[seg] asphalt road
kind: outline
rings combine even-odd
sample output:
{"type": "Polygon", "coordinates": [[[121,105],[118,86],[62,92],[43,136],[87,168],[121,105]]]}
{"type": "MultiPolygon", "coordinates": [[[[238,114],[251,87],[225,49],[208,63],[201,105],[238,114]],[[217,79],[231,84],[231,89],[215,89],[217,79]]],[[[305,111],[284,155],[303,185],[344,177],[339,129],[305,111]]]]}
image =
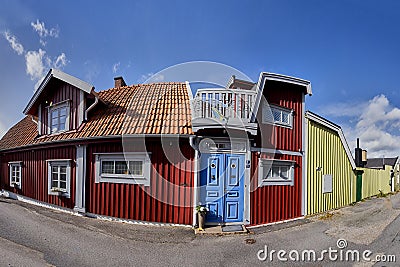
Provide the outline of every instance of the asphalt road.
{"type": "Polygon", "coordinates": [[[400,194],[390,197],[373,199],[319,216],[293,222],[252,229],[250,234],[242,235],[216,236],[195,236],[191,228],[177,227],[163,227],[136,225],[106,221],[76,216],[0,197],[0,266],[272,266],[292,265],[317,266],[325,265],[340,266],[371,266],[375,263],[379,266],[400,266],[400,194]],[[377,263],[363,260],[361,254],[368,250],[372,251],[368,258],[375,259],[376,255],[385,255],[386,259],[396,257],[397,263],[391,262],[377,263]],[[300,260],[304,252],[306,259],[308,254],[304,250],[315,250],[317,259],[322,257],[324,261],[295,261],[298,252],[300,260]],[[345,261],[348,250],[358,250],[361,258],[359,262],[345,261]],[[337,242],[339,238],[346,240],[347,246],[339,250],[337,242]],[[278,259],[278,250],[285,251],[280,254],[282,260],[278,259]],[[338,252],[329,255],[329,248],[338,252]],[[329,256],[334,259],[335,254],[339,259],[330,260],[329,256]],[[276,252],[270,257],[272,249],[276,252]],[[340,259],[340,253],[345,256],[340,259]],[[264,253],[267,247],[268,253],[264,253]],[[321,252],[327,250],[326,254],[321,252]]]}

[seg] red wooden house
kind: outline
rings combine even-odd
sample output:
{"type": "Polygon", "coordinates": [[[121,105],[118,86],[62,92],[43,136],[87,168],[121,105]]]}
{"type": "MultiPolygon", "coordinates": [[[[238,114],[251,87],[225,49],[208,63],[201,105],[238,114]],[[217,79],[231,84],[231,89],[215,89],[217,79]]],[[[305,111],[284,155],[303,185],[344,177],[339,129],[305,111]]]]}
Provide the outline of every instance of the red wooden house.
{"type": "Polygon", "coordinates": [[[96,93],[93,86],[74,77],[57,70],[50,70],[46,77],[24,110],[25,117],[8,131],[0,142],[0,188],[20,196],[82,212],[133,220],[191,225],[195,223],[194,205],[208,205],[207,223],[212,224],[239,224],[254,225],[296,218],[302,215],[304,176],[303,164],[304,156],[304,96],[311,93],[310,83],[297,78],[267,73],[262,73],[257,84],[232,78],[225,89],[199,89],[193,98],[189,83],[157,83],[127,86],[122,78],[115,78],[115,88],[96,93]]]}

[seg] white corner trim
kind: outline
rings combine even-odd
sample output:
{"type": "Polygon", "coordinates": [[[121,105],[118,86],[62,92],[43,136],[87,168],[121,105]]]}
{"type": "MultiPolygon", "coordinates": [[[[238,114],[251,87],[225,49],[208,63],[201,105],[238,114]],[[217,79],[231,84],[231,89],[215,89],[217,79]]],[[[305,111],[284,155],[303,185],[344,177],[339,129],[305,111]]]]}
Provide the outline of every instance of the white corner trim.
{"type": "Polygon", "coordinates": [[[199,172],[200,167],[199,152],[196,148],[195,150],[194,163],[194,181],[193,200],[193,215],[192,213],[193,218],[193,222],[192,223],[194,227],[196,225],[197,217],[197,213],[195,209],[195,208],[198,204],[199,196],[200,196],[199,177],[200,177],[199,172]]]}
{"type": "Polygon", "coordinates": [[[86,191],[85,187],[86,175],[86,145],[78,145],[80,146],[76,146],[76,162],[75,169],[76,173],[75,180],[76,185],[75,192],[75,205],[74,210],[81,212],[85,212],[85,195],[86,191]]]}

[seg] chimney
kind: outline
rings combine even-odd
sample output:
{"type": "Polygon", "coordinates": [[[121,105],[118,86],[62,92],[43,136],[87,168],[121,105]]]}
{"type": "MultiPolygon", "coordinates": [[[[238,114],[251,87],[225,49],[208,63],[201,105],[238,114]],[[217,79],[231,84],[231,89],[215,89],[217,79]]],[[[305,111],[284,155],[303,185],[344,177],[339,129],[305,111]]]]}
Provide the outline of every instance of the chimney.
{"type": "Polygon", "coordinates": [[[114,85],[115,83],[114,87],[116,88],[126,86],[126,84],[122,76],[118,76],[120,77],[115,77],[114,80],[114,85]]]}
{"type": "Polygon", "coordinates": [[[357,138],[357,147],[355,149],[355,163],[357,167],[362,167],[364,166],[362,156],[363,152],[359,145],[359,138],[357,138]]]}
{"type": "Polygon", "coordinates": [[[362,161],[365,166],[367,163],[367,150],[362,150],[362,161]]]}

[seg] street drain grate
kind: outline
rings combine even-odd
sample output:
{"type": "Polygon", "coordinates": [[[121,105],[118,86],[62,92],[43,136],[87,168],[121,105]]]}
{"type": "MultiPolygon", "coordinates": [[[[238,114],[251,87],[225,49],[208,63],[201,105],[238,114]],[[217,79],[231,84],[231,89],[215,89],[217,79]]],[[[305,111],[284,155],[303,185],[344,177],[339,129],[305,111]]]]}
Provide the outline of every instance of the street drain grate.
{"type": "Polygon", "coordinates": [[[223,226],[222,228],[222,232],[242,232],[243,230],[243,229],[242,225],[231,225],[227,226],[223,226]]]}

